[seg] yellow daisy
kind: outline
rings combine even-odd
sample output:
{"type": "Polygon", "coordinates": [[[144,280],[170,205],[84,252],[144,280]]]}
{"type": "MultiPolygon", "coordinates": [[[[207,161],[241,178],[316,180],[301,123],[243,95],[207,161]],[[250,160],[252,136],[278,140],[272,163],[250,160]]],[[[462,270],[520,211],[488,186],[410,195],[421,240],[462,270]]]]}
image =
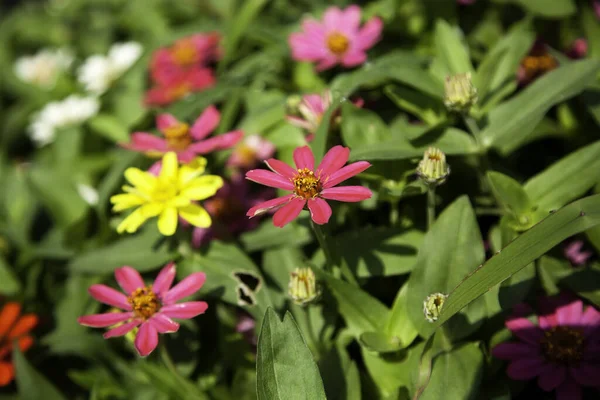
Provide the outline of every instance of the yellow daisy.
{"type": "Polygon", "coordinates": [[[155,176],[148,172],[135,168],[128,168],[125,172],[125,177],[131,185],[122,186],[125,193],[112,196],[110,200],[113,205],[113,211],[117,212],[136,207],[138,207],[122,221],[117,228],[118,233],[127,232],[133,234],[147,219],[158,216],[158,228],[161,234],[168,236],[173,235],[176,230],[179,216],[186,220],[192,225],[203,228],[209,227],[212,222],[210,216],[204,208],[193,202],[206,199],[214,195],[223,185],[223,181],[221,177],[214,175],[208,175],[200,176],[204,173],[207,161],[202,157],[198,157],[190,163],[179,166],[177,157],[174,152],[168,152],[163,156],[160,174],[155,176]]]}

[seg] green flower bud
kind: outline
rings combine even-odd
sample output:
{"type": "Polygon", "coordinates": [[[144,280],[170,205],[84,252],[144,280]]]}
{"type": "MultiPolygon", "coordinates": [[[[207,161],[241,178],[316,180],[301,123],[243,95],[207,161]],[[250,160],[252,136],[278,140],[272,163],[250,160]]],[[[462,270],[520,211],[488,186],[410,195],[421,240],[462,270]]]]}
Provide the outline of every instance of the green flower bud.
{"type": "Polygon", "coordinates": [[[428,296],[425,300],[423,309],[425,317],[428,322],[434,322],[438,319],[443,305],[445,301],[448,296],[442,293],[435,293],[428,296]]]}
{"type": "Polygon", "coordinates": [[[417,174],[427,185],[439,185],[443,183],[450,173],[450,168],[446,161],[446,156],[441,150],[430,146],[425,152],[424,155],[417,168],[417,174]]]}
{"type": "Polygon", "coordinates": [[[477,93],[477,89],[473,86],[470,73],[465,73],[446,77],[445,84],[445,92],[444,103],[450,111],[463,112],[468,112],[471,106],[475,104],[478,100],[477,93]]]}
{"type": "Polygon", "coordinates": [[[317,283],[314,273],[311,268],[305,267],[307,268],[297,268],[292,272],[290,274],[290,279],[288,287],[288,293],[295,303],[301,305],[305,305],[313,301],[319,297],[321,293],[320,288],[317,283]]]}
{"type": "Polygon", "coordinates": [[[302,102],[302,97],[298,95],[292,95],[287,98],[285,106],[286,110],[286,114],[294,115],[298,115],[300,114],[299,107],[302,102]]]}

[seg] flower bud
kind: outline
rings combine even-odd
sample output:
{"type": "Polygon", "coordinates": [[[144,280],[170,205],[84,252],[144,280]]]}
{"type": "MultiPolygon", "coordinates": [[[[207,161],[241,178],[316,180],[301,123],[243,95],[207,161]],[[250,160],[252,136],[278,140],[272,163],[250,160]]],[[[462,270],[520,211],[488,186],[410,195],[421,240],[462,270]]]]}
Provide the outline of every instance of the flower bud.
{"type": "Polygon", "coordinates": [[[445,301],[448,296],[442,293],[435,293],[428,296],[425,300],[423,309],[425,317],[428,322],[434,322],[438,319],[443,305],[445,301]]]}
{"type": "Polygon", "coordinates": [[[471,106],[477,102],[477,89],[473,86],[470,73],[465,73],[446,77],[445,84],[445,92],[444,103],[450,111],[464,112],[468,112],[471,106]]]}
{"type": "Polygon", "coordinates": [[[294,115],[298,115],[300,114],[299,107],[302,102],[302,97],[298,95],[292,95],[287,98],[285,106],[286,110],[286,114],[294,115]]]}
{"type": "Polygon", "coordinates": [[[450,168],[446,161],[446,156],[439,148],[430,147],[425,151],[424,155],[417,168],[417,174],[427,185],[439,185],[443,183],[450,173],[450,168]]]}
{"type": "Polygon", "coordinates": [[[314,273],[311,268],[308,267],[304,268],[297,268],[292,272],[290,274],[290,279],[288,287],[288,293],[295,303],[301,305],[305,305],[313,301],[320,296],[321,292],[316,280],[314,273]]]}

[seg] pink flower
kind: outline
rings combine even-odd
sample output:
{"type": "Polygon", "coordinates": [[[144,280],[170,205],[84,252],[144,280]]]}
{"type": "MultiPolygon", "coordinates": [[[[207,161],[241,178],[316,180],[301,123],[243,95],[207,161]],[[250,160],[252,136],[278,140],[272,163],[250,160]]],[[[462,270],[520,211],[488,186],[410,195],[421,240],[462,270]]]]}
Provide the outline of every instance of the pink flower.
{"type": "Polygon", "coordinates": [[[353,67],[364,63],[367,58],[366,51],[372,47],[379,40],[383,27],[382,21],[378,18],[372,18],[360,29],[361,8],[353,4],[342,11],[337,7],[329,7],[325,12],[322,22],[312,19],[307,19],[302,22],[303,32],[290,34],[289,43],[292,50],[292,58],[297,61],[303,61],[318,62],[317,70],[320,71],[328,69],[340,63],[345,67],[353,67]]]}
{"type": "Polygon", "coordinates": [[[170,151],[176,152],[180,162],[187,163],[198,155],[209,153],[213,151],[226,149],[235,145],[243,136],[243,131],[234,131],[206,139],[220,122],[220,114],[214,106],[209,106],[196,120],[191,127],[180,121],[170,114],[161,114],[157,116],[156,121],[157,128],[163,134],[164,138],[158,137],[152,134],[144,132],[132,133],[131,142],[123,145],[123,147],[136,151],[147,153],[154,156],[161,156],[170,151]]]}
{"type": "Polygon", "coordinates": [[[578,38],[572,43],[570,47],[566,52],[567,56],[573,59],[579,59],[583,58],[587,55],[588,49],[588,41],[584,38],[578,38]]]}
{"type": "Polygon", "coordinates": [[[457,3],[460,5],[470,5],[474,4],[476,0],[457,0],[457,3]]]}
{"type": "Polygon", "coordinates": [[[257,338],[255,332],[255,326],[256,324],[254,319],[250,316],[246,314],[242,314],[238,316],[238,321],[236,325],[236,332],[241,333],[246,341],[253,346],[257,346],[257,338]]]}
{"type": "Polygon", "coordinates": [[[567,246],[564,250],[564,256],[570,261],[572,265],[576,266],[580,266],[586,264],[587,260],[594,254],[590,251],[581,251],[584,243],[580,240],[576,240],[567,245],[567,246]]]}
{"type": "Polygon", "coordinates": [[[593,3],[594,10],[597,18],[600,20],[600,0],[594,0],[593,3]]]}
{"type": "Polygon", "coordinates": [[[272,143],[258,135],[249,135],[237,144],[227,162],[227,166],[249,169],[256,165],[257,163],[269,158],[273,155],[276,149],[272,143]]]}
{"type": "Polygon", "coordinates": [[[513,316],[507,319],[506,326],[520,342],[503,343],[496,346],[492,352],[495,357],[510,361],[507,371],[508,376],[515,380],[529,380],[537,377],[538,386],[545,391],[556,390],[557,400],[576,400],[582,397],[580,386],[589,386],[598,387],[600,383],[600,343],[598,336],[600,325],[600,312],[590,306],[584,308],[582,301],[562,296],[558,298],[545,299],[543,306],[552,310],[537,317],[537,325],[522,316],[513,316]]]}
{"type": "Polygon", "coordinates": [[[105,304],[124,310],[123,312],[98,314],[79,317],[78,322],[83,325],[91,327],[107,327],[117,324],[122,324],[107,331],[104,335],[105,339],[124,335],[139,326],[134,343],[138,353],[142,356],[146,356],[154,350],[158,343],[158,333],[169,333],[176,332],[180,325],[171,319],[190,319],[204,313],[208,307],[207,302],[197,301],[177,303],[178,300],[196,293],[202,286],[206,278],[205,274],[201,272],[193,273],[171,288],[176,272],[176,267],[174,263],[170,263],[161,270],[152,285],[147,286],[138,272],[129,266],[125,266],[115,270],[115,279],[126,294],[120,292],[105,285],[95,284],[89,288],[90,295],[95,299],[105,304]]]}
{"type": "Polygon", "coordinates": [[[333,212],[326,200],[335,200],[347,202],[358,202],[369,198],[373,195],[370,190],[361,186],[334,187],[340,183],[356,175],[370,167],[370,162],[360,161],[344,166],[348,160],[350,152],[348,148],[341,146],[335,146],[327,152],[319,166],[315,170],[313,151],[307,146],[295,148],[293,155],[296,169],[276,159],[270,159],[265,162],[273,172],[265,170],[251,170],[246,173],[246,179],[268,186],[291,191],[288,195],[270,200],[253,207],[245,214],[251,218],[277,208],[273,220],[275,226],[282,227],[296,218],[302,210],[307,205],[313,221],[317,224],[326,224],[333,212]]]}
{"type": "Polygon", "coordinates": [[[162,106],[167,105],[188,95],[194,92],[201,91],[214,85],[216,80],[213,72],[210,68],[200,67],[196,67],[185,70],[180,70],[176,72],[172,79],[161,82],[152,87],[145,93],[144,102],[145,106],[162,106]]]}

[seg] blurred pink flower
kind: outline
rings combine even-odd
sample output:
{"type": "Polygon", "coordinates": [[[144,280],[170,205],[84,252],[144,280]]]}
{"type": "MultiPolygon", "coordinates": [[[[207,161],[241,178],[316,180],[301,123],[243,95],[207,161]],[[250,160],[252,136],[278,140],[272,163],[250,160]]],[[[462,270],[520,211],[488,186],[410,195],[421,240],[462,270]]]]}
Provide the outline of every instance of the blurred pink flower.
{"type": "Polygon", "coordinates": [[[593,5],[596,16],[600,21],[600,0],[593,0],[593,5]]]}
{"type": "Polygon", "coordinates": [[[255,332],[255,326],[256,324],[254,319],[248,315],[244,314],[240,315],[236,326],[236,332],[241,333],[246,341],[255,347],[257,344],[257,338],[255,332]]]}
{"type": "Polygon", "coordinates": [[[507,371],[508,376],[515,380],[529,380],[537,377],[538,386],[545,391],[556,390],[556,399],[561,400],[581,400],[581,386],[599,387],[600,367],[600,341],[598,337],[600,325],[600,312],[590,306],[584,308],[582,301],[564,296],[556,298],[545,298],[541,306],[550,310],[537,317],[537,325],[523,316],[513,316],[507,319],[506,326],[520,342],[502,343],[493,348],[492,353],[495,357],[510,361],[507,371]]]}
{"type": "Polygon", "coordinates": [[[277,208],[273,218],[274,226],[282,227],[294,220],[307,205],[313,221],[317,224],[324,224],[328,222],[332,211],[326,200],[334,200],[348,202],[358,202],[369,198],[373,195],[369,189],[361,186],[334,187],[340,183],[366,170],[371,164],[365,161],[360,161],[344,166],[348,160],[350,152],[348,148],[341,146],[335,146],[327,152],[319,166],[315,170],[314,161],[314,156],[309,146],[295,148],[293,155],[296,169],[276,159],[270,159],[265,162],[273,172],[265,170],[251,170],[246,173],[247,179],[267,186],[292,191],[288,195],[270,200],[253,207],[245,214],[251,218],[277,208]]]}
{"type": "Polygon", "coordinates": [[[544,74],[551,71],[559,66],[557,59],[548,51],[548,47],[544,40],[539,37],[532,46],[528,55],[522,60],[517,73],[517,79],[520,86],[525,86],[544,74]]]}
{"type": "Polygon", "coordinates": [[[587,55],[588,49],[588,41],[584,38],[578,38],[572,43],[570,47],[566,52],[567,56],[573,59],[579,59],[583,58],[587,55]]]}
{"type": "Polygon", "coordinates": [[[136,151],[143,152],[153,156],[160,156],[170,151],[176,152],[180,162],[187,163],[191,161],[198,155],[206,154],[213,151],[226,149],[235,145],[243,136],[243,131],[233,131],[206,139],[218,125],[220,120],[220,114],[214,106],[209,106],[196,120],[191,128],[185,123],[179,121],[172,114],[161,114],[156,117],[156,124],[158,129],[163,134],[164,138],[145,132],[137,132],[132,134],[130,143],[123,144],[123,147],[136,151]]]}
{"type": "Polygon", "coordinates": [[[457,0],[457,3],[460,5],[469,5],[474,4],[476,0],[457,0]]]}
{"type": "Polygon", "coordinates": [[[590,251],[581,251],[584,243],[580,240],[576,240],[567,245],[564,250],[564,256],[570,261],[572,265],[576,266],[580,266],[586,264],[587,260],[594,254],[590,251]]]}
{"type": "Polygon", "coordinates": [[[164,106],[169,104],[186,96],[191,93],[203,90],[214,85],[216,81],[213,71],[209,68],[203,67],[195,67],[180,71],[170,80],[161,83],[157,83],[146,92],[144,98],[144,104],[147,106],[164,106]]]}
{"type": "Polygon", "coordinates": [[[176,303],[181,299],[197,292],[205,282],[206,276],[201,272],[193,273],[171,288],[176,272],[176,267],[174,263],[170,263],[161,270],[152,285],[146,285],[138,271],[128,266],[121,267],[115,270],[115,278],[125,294],[103,284],[94,284],[89,288],[89,292],[92,297],[102,303],[124,310],[123,312],[112,312],[83,316],[78,318],[79,324],[91,327],[109,327],[116,324],[122,324],[107,331],[103,337],[107,339],[113,337],[122,336],[139,326],[134,343],[136,349],[141,356],[147,356],[158,346],[158,333],[169,333],[176,332],[180,326],[170,318],[189,319],[204,313],[208,307],[207,302],[195,301],[176,303]]]}
{"type": "Polygon", "coordinates": [[[239,142],[237,144],[227,162],[228,166],[236,167],[244,169],[250,169],[258,163],[273,156],[276,149],[272,143],[258,135],[249,135],[239,142]]]}
{"type": "Polygon", "coordinates": [[[312,19],[305,19],[302,23],[303,32],[290,34],[289,43],[292,50],[292,58],[297,61],[319,62],[316,67],[318,71],[329,69],[337,64],[341,64],[345,67],[353,67],[364,63],[367,58],[366,51],[372,47],[380,38],[383,27],[382,21],[378,18],[372,18],[360,29],[361,9],[357,5],[351,5],[344,10],[334,7],[330,7],[325,11],[322,22],[312,19]]]}

